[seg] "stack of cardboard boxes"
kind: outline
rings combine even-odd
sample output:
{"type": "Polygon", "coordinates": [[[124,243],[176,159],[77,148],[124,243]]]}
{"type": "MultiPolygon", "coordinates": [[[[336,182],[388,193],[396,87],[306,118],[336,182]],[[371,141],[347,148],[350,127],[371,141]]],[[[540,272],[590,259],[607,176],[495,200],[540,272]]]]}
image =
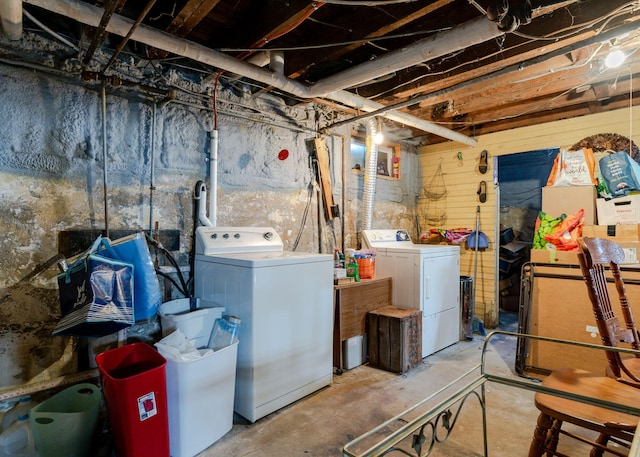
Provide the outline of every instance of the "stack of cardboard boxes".
{"type": "MultiPolygon", "coordinates": [[[[578,253],[544,249],[531,251],[531,298],[528,313],[528,329],[522,330],[533,335],[597,344],[602,344],[584,282],[579,268],[578,253]],[[557,265],[553,267],[541,265],[550,263],[557,265]]],[[[542,192],[542,211],[556,217],[564,213],[568,215],[584,209],[585,220],[582,233],[582,237],[597,237],[610,239],[621,245],[625,251],[626,256],[623,266],[623,277],[627,283],[627,292],[634,314],[640,317],[640,284],[633,284],[640,280],[639,260],[640,246],[640,195],[631,195],[610,200],[597,198],[595,186],[577,186],[573,187],[543,187],[542,192]]],[[[526,367],[534,370],[550,370],[562,367],[575,367],[602,373],[606,366],[606,357],[604,352],[586,348],[558,346],[557,344],[532,340],[528,346],[526,367]]],[[[617,293],[612,283],[609,291],[616,315],[622,318],[616,298],[617,293]]]]}

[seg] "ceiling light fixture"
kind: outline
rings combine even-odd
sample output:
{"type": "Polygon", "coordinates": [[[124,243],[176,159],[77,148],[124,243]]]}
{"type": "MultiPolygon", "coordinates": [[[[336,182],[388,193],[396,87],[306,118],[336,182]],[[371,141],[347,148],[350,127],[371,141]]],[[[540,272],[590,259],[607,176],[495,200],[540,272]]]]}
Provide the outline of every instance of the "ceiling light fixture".
{"type": "Polygon", "coordinates": [[[609,53],[605,59],[605,64],[607,68],[616,68],[620,66],[624,61],[626,57],[624,53],[619,49],[612,49],[609,53]]]}

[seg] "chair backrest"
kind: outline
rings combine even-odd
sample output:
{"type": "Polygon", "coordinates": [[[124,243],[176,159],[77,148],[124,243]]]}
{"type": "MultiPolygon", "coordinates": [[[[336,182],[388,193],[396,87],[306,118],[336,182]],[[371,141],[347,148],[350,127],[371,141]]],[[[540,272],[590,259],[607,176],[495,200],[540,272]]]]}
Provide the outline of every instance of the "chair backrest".
{"type": "MultiPolygon", "coordinates": [[[[632,349],[640,350],[640,340],[626,294],[625,286],[620,272],[619,265],[624,259],[625,255],[623,249],[616,243],[606,239],[586,237],[578,240],[580,251],[578,257],[583,276],[586,283],[598,330],[601,336],[603,345],[615,347],[621,342],[629,343],[632,349]],[[621,327],[620,323],[613,311],[607,283],[606,268],[609,267],[614,282],[623,316],[625,327],[621,327]]],[[[624,365],[620,353],[607,351],[606,354],[610,369],[615,377],[620,377],[623,372],[635,381],[640,382],[639,374],[631,373],[624,365]]]]}

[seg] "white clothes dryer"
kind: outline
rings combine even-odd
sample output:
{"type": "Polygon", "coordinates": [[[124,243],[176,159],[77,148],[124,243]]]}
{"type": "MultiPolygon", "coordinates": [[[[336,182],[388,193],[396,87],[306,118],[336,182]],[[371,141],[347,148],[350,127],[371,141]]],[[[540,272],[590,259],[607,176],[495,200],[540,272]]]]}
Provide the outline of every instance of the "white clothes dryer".
{"type": "Polygon", "coordinates": [[[392,303],[397,306],[422,310],[422,354],[423,358],[459,341],[460,329],[460,247],[453,245],[424,245],[414,244],[406,230],[398,229],[375,229],[362,231],[363,247],[373,248],[377,251],[376,260],[376,275],[392,277],[392,303]]]}

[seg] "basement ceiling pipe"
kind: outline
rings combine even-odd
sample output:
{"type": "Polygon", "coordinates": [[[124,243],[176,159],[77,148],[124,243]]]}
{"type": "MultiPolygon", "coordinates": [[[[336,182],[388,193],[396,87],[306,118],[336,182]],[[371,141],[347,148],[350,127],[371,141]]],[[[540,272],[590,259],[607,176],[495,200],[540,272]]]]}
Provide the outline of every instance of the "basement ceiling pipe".
{"type": "Polygon", "coordinates": [[[211,131],[210,148],[209,168],[210,192],[211,194],[209,202],[209,220],[213,226],[217,226],[217,195],[218,161],[218,132],[217,127],[211,131]]]}
{"type": "Polygon", "coordinates": [[[22,0],[0,0],[0,14],[2,29],[7,38],[11,40],[17,40],[21,38],[23,30],[23,25],[22,18],[23,14],[22,5],[22,0]]]}
{"type": "Polygon", "coordinates": [[[311,89],[312,96],[323,97],[339,89],[355,86],[385,75],[428,61],[454,53],[464,49],[496,38],[504,34],[496,25],[483,16],[448,30],[415,42],[408,46],[388,53],[375,59],[347,69],[326,78],[316,83],[311,89]]]}
{"type": "MultiPolygon", "coordinates": [[[[341,82],[341,73],[331,77],[332,84],[325,84],[321,81],[314,86],[308,86],[265,69],[257,67],[201,45],[169,34],[141,24],[131,36],[132,40],[227,71],[241,75],[248,78],[274,87],[300,98],[309,99],[318,97],[325,98],[365,111],[374,111],[385,106],[341,89],[350,85],[355,81],[367,81],[386,74],[394,69],[409,67],[417,63],[413,60],[401,64],[399,58],[403,53],[393,52],[388,63],[384,56],[376,60],[374,64],[363,64],[364,71],[359,70],[360,65],[347,71],[348,83],[341,82]],[[322,91],[315,90],[318,86],[322,91]]],[[[27,3],[70,18],[94,27],[99,26],[103,10],[97,7],[75,0],[24,0],[27,3]]],[[[404,113],[389,112],[385,117],[391,120],[455,141],[472,146],[477,146],[477,141],[465,135],[404,113]]],[[[452,52],[476,43],[477,39],[462,43],[457,28],[442,33],[447,35],[437,40],[421,40],[424,46],[430,46],[437,41],[441,48],[436,51],[424,50],[421,54],[415,50],[408,54],[414,59],[426,57],[432,58],[452,52]],[[440,42],[445,42],[451,39],[455,47],[442,46],[440,42]]],[[[107,26],[107,31],[120,36],[126,36],[134,22],[129,19],[114,14],[107,26]]],[[[486,28],[483,39],[487,40],[502,34],[494,24],[481,17],[471,25],[463,24],[465,30],[486,28]],[[490,28],[494,30],[492,35],[488,33],[490,28]],[[485,23],[482,27],[479,22],[485,23]]]]}

